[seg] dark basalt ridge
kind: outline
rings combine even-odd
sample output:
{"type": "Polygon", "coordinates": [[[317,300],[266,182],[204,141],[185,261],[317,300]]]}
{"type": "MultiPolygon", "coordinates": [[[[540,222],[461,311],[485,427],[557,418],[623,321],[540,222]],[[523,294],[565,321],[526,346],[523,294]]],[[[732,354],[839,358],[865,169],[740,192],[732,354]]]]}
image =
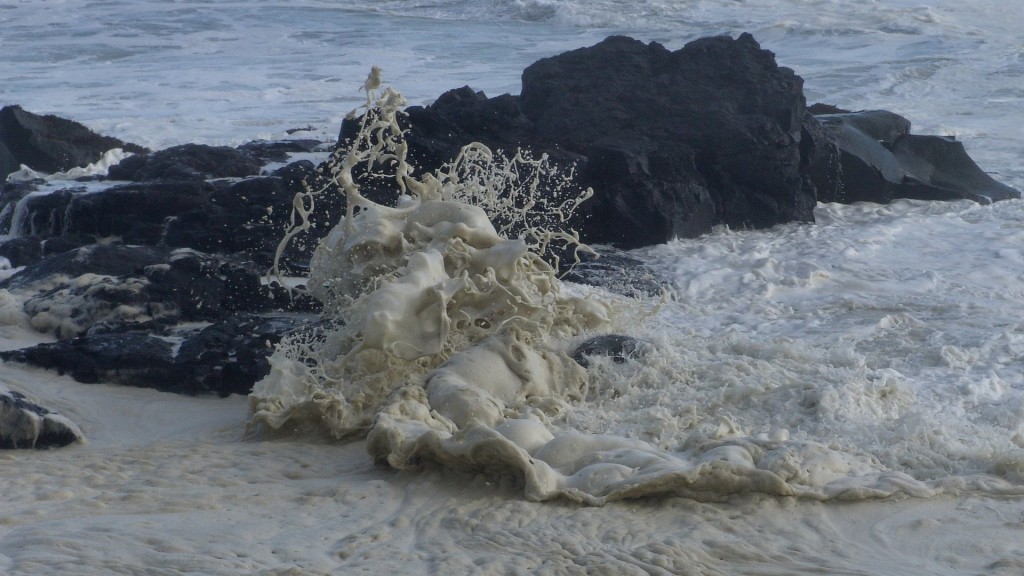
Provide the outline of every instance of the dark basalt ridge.
{"type": "Polygon", "coordinates": [[[819,201],[855,202],[860,201],[887,203],[897,198],[936,200],[967,199],[986,204],[996,201],[1020,197],[1020,192],[996,181],[980,169],[967,154],[962,144],[951,137],[910,134],[911,122],[902,116],[882,110],[847,112],[832,108],[816,116],[824,132],[839,152],[839,185],[832,195],[820,194],[819,201]]]}
{"type": "Polygon", "coordinates": [[[14,351],[0,352],[0,359],[24,363],[55,370],[83,383],[109,383],[149,388],[183,394],[216,394],[220,396],[249,393],[255,383],[269,372],[268,355],[284,335],[300,328],[316,318],[311,314],[237,314],[199,329],[173,329],[148,326],[146,331],[126,330],[122,325],[116,331],[104,332],[111,326],[104,326],[78,337],[14,351]]]}
{"type": "Polygon", "coordinates": [[[39,116],[16,106],[5,106],[0,111],[0,182],[5,181],[8,175],[18,170],[22,163],[39,172],[50,173],[65,171],[98,161],[106,151],[118,148],[131,153],[146,153],[146,148],[110,137],[97,134],[80,123],[50,115],[39,116]]]}

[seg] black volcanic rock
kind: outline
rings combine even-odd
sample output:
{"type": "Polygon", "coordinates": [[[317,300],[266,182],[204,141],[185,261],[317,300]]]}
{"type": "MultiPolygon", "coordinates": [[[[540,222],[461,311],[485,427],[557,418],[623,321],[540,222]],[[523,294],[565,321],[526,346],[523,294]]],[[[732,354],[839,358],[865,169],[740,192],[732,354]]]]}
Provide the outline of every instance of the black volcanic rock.
{"type": "Polygon", "coordinates": [[[20,267],[38,262],[42,257],[42,243],[39,237],[33,236],[23,236],[10,239],[0,245],[0,257],[7,258],[12,267],[20,267]]]}
{"type": "Polygon", "coordinates": [[[969,199],[985,204],[1000,200],[1021,198],[1020,191],[995,181],[978,166],[967,154],[962,143],[951,137],[907,134],[897,139],[891,149],[900,164],[907,171],[908,179],[914,180],[908,188],[906,197],[931,200],[969,199]]]}
{"type": "Polygon", "coordinates": [[[882,110],[820,114],[816,118],[839,153],[841,185],[834,196],[819,195],[819,200],[847,202],[865,201],[887,203],[897,198],[909,198],[933,200],[969,199],[983,203],[1020,197],[1020,192],[996,181],[982,171],[967,154],[962,144],[951,137],[911,134],[909,120],[894,113],[882,110]]]}
{"type": "Polygon", "coordinates": [[[282,315],[268,314],[258,315],[240,314],[209,326],[184,339],[174,360],[176,366],[186,374],[194,390],[213,392],[221,396],[232,394],[248,394],[255,383],[269,373],[270,367],[268,357],[282,337],[303,327],[315,318],[311,315],[282,315]]]}
{"type": "MultiPolygon", "coordinates": [[[[204,252],[224,254],[242,254],[264,268],[269,268],[278,245],[288,226],[295,194],[302,189],[302,180],[314,178],[315,167],[310,161],[299,161],[276,170],[269,176],[246,178],[237,182],[196,180],[152,181],[118,184],[95,192],[78,187],[61,189],[53,192],[9,199],[0,222],[0,233],[8,233],[16,228],[21,235],[37,236],[44,241],[44,253],[55,253],[60,245],[67,249],[102,240],[117,239],[130,244],[175,247],[191,247],[204,252]],[[16,211],[19,222],[13,222],[16,211]]],[[[305,266],[319,237],[339,220],[344,204],[340,195],[328,194],[318,198],[318,209],[312,216],[313,229],[288,247],[285,260],[305,266]]]]}
{"type": "Polygon", "coordinates": [[[94,330],[97,325],[105,326],[102,331],[137,330],[141,327],[162,327],[185,321],[219,321],[237,312],[304,311],[314,306],[309,297],[294,298],[277,284],[263,285],[260,270],[250,263],[237,261],[230,257],[205,254],[189,249],[170,250],[162,248],[111,245],[85,247],[44,261],[11,277],[3,286],[29,294],[24,309],[34,327],[41,331],[51,332],[61,338],[69,338],[94,330]]]}
{"type": "Polygon", "coordinates": [[[65,210],[76,193],[84,192],[83,188],[64,188],[47,194],[29,195],[12,199],[11,208],[11,219],[1,232],[24,235],[34,235],[44,238],[64,234],[65,210]],[[23,203],[21,221],[17,223],[13,222],[18,203],[23,203]]]}
{"type": "Polygon", "coordinates": [[[598,357],[609,357],[617,364],[625,363],[629,359],[636,359],[642,357],[648,353],[650,344],[628,336],[612,334],[606,334],[593,337],[578,345],[569,356],[582,367],[587,368],[591,365],[591,358],[598,357]]]}
{"type": "Polygon", "coordinates": [[[567,258],[563,258],[561,262],[566,269],[560,279],[570,282],[601,287],[612,292],[632,297],[655,296],[660,294],[670,283],[667,279],[660,277],[657,272],[649,267],[642,261],[612,247],[599,245],[594,245],[589,247],[594,253],[580,252],[578,263],[574,263],[567,258]]]}
{"type": "Polygon", "coordinates": [[[92,245],[54,255],[28,267],[0,283],[0,289],[34,291],[33,285],[49,285],[54,277],[73,278],[86,274],[117,276],[139,273],[145,267],[166,262],[171,253],[167,249],[145,246],[131,246],[120,243],[106,243],[92,245]]]}
{"type": "Polygon", "coordinates": [[[61,447],[80,441],[84,438],[76,425],[66,418],[29,400],[21,393],[10,391],[0,391],[0,449],[34,448],[39,449],[61,447]]]}
{"type": "Polygon", "coordinates": [[[269,372],[268,356],[283,336],[310,322],[309,315],[256,315],[242,314],[229,317],[204,328],[183,333],[160,334],[133,330],[108,332],[96,331],[71,339],[42,344],[20,350],[0,352],[0,358],[6,361],[20,362],[57,371],[83,383],[112,383],[193,395],[211,393],[224,396],[249,393],[254,383],[269,372]]]}
{"type": "MultiPolygon", "coordinates": [[[[762,49],[749,34],[734,39],[726,36],[696,40],[673,53],[657,43],[646,44],[626,37],[612,37],[596,45],[538,61],[524,71],[522,95],[488,98],[465,87],[445,94],[433,106],[408,109],[410,156],[430,171],[454,156],[462,145],[475,141],[509,152],[520,146],[547,153],[565,163],[577,162],[581,185],[594,187],[595,197],[584,205],[580,220],[573,223],[585,242],[630,248],[700,235],[718,223],[740,228],[770,226],[781,222],[812,221],[816,190],[805,172],[817,153],[815,141],[804,142],[805,103],[800,76],[777,65],[772,53],[762,49]]],[[[352,132],[351,123],[341,134],[352,132]]]]}
{"type": "Polygon", "coordinates": [[[24,164],[35,170],[46,173],[53,173],[87,165],[100,159],[105,152],[115,148],[121,148],[127,152],[138,153],[147,152],[145,148],[113,138],[97,134],[79,123],[50,115],[40,116],[27,111],[18,106],[6,106],[0,110],[0,182],[24,164]]]}
{"type": "Polygon", "coordinates": [[[629,38],[611,38],[595,46],[539,61],[524,70],[521,106],[543,139],[554,139],[590,158],[587,168],[598,196],[590,206],[591,218],[601,223],[596,239],[628,247],[637,234],[647,235],[643,243],[662,242],[676,236],[695,236],[708,231],[712,224],[723,223],[737,228],[764,227],[787,221],[812,221],[815,193],[801,173],[801,135],[805,106],[801,78],[788,69],[777,66],[773,53],[762,49],[748,33],[734,39],[725,36],[699,39],[672,53],[656,43],[645,45],[629,38]]]}
{"type": "Polygon", "coordinates": [[[33,179],[31,180],[23,180],[0,182],[0,234],[11,234],[10,229],[13,223],[14,215],[18,202],[33,192],[38,190],[39,185],[45,184],[45,180],[41,179],[33,179]]]}
{"type": "MultiPolygon", "coordinates": [[[[190,247],[206,252],[226,254],[240,254],[267,269],[272,263],[275,252],[289,225],[295,193],[302,190],[302,180],[315,180],[315,166],[306,160],[293,163],[274,171],[271,175],[247,179],[216,189],[203,206],[168,219],[162,243],[173,247],[190,247]]],[[[311,217],[312,229],[289,244],[284,254],[285,263],[300,267],[306,266],[319,238],[342,217],[344,204],[340,194],[327,194],[317,198],[317,210],[311,217]]]]}
{"type": "Polygon", "coordinates": [[[160,180],[196,180],[200,181],[211,178],[242,177],[257,175],[260,169],[260,162],[254,157],[244,151],[224,146],[212,146],[196,144],[185,144],[146,154],[127,157],[118,164],[110,167],[108,171],[109,178],[117,180],[145,181],[160,180]]]}
{"type": "Polygon", "coordinates": [[[155,381],[164,382],[166,386],[173,386],[181,382],[173,369],[172,354],[172,342],[167,339],[141,332],[123,332],[103,334],[52,343],[45,343],[21,350],[0,352],[0,358],[56,370],[61,374],[67,374],[82,383],[114,382],[127,385],[146,386],[155,381]]]}
{"type": "Polygon", "coordinates": [[[211,184],[199,180],[195,181],[151,182],[119,185],[97,192],[73,195],[64,212],[63,235],[99,238],[119,237],[127,243],[154,245],[161,242],[167,219],[183,213],[200,210],[207,205],[214,188],[211,184]]]}
{"type": "MultiPolygon", "coordinates": [[[[520,147],[547,154],[562,165],[575,165],[579,184],[595,189],[594,197],[582,205],[578,219],[570,223],[584,242],[630,248],[698,235],[721,223],[736,228],[759,228],[790,221],[812,221],[815,202],[888,201],[896,197],[938,199],[969,198],[982,202],[1019,197],[1019,192],[993,180],[972,162],[959,143],[947,138],[910,135],[908,120],[885,111],[850,113],[826,104],[806,109],[801,78],[782,66],[748,34],[698,39],[673,52],[656,43],[647,44],[625,37],[612,37],[594,46],[540,60],[524,70],[522,95],[490,98],[465,86],[445,93],[432,106],[407,108],[405,117],[409,157],[426,172],[454,159],[463,145],[476,141],[509,153],[520,147]]],[[[354,135],[358,121],[343,122],[339,147],[354,135]]],[[[368,191],[377,200],[395,200],[371,184],[368,191]]]]}

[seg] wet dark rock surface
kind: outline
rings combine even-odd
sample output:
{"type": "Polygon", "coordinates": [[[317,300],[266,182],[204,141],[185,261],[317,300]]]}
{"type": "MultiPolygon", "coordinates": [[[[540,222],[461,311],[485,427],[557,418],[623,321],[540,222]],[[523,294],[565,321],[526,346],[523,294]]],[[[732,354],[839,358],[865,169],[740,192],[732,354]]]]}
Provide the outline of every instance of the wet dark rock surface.
{"type": "Polygon", "coordinates": [[[55,370],[83,383],[112,383],[186,394],[248,394],[254,383],[269,372],[268,356],[282,336],[314,320],[315,314],[235,314],[222,321],[192,330],[150,326],[148,331],[123,330],[105,331],[109,326],[73,338],[8,352],[0,352],[0,359],[24,363],[55,370]]]}
{"type": "Polygon", "coordinates": [[[816,117],[830,141],[834,143],[839,153],[840,184],[833,195],[818,195],[821,201],[855,202],[860,201],[887,203],[897,198],[908,198],[930,200],[948,200],[967,199],[986,204],[996,201],[1020,197],[1020,192],[998,182],[982,171],[967,154],[962,144],[951,137],[911,134],[911,121],[889,111],[874,110],[857,112],[830,111],[816,117]]]}
{"type": "Polygon", "coordinates": [[[63,416],[33,402],[20,393],[11,391],[0,391],[0,449],[21,449],[32,448],[39,449],[61,447],[83,440],[82,434],[77,426],[63,416]]]}
{"type": "Polygon", "coordinates": [[[591,359],[595,357],[610,357],[615,363],[620,364],[632,359],[638,359],[644,356],[650,348],[650,344],[628,336],[609,334],[590,338],[579,345],[570,355],[577,363],[586,368],[591,366],[591,359]]]}
{"type": "Polygon", "coordinates": [[[41,116],[30,112],[18,106],[5,106],[0,111],[0,181],[6,180],[7,175],[18,170],[22,163],[39,172],[54,173],[96,162],[109,150],[119,148],[132,153],[146,153],[146,148],[110,137],[97,134],[80,123],[50,115],[41,116]]]}

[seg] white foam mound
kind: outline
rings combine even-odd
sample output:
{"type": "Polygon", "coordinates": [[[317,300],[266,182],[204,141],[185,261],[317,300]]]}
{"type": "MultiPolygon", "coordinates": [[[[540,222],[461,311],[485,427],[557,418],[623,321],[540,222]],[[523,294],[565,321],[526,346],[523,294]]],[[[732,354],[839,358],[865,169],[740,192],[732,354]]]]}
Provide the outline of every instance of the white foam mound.
{"type": "MultiPolygon", "coordinates": [[[[695,431],[680,445],[665,448],[636,438],[583,432],[561,417],[567,402],[584,402],[588,391],[587,372],[565,353],[579,334],[609,329],[612,306],[598,299],[569,294],[537,252],[553,237],[572,238],[570,233],[531,226],[525,204],[509,203],[496,187],[532,179],[509,176],[524,166],[499,162],[479,144],[468,148],[459,160],[475,163],[469,168],[456,164],[436,175],[412,179],[396,118],[404,101],[389,88],[370,110],[371,94],[381,83],[373,73],[367,81],[368,107],[360,137],[346,156],[337,158],[330,174],[347,196],[348,214],[321,242],[311,264],[310,291],[324,302],[326,322],[298,336],[285,339],[271,358],[272,373],[256,385],[249,398],[253,424],[274,430],[317,429],[335,438],[366,434],[369,451],[377,461],[403,470],[430,461],[452,469],[512,474],[521,480],[526,496],[537,501],[563,497],[594,505],[621,498],[667,493],[714,500],[738,493],[755,492],[820,499],[856,499],[903,494],[927,496],[943,489],[942,481],[925,482],[886,468],[873,456],[805,440],[793,440],[786,433],[746,435],[727,420],[714,431],[695,431]],[[359,164],[390,167],[404,196],[396,208],[377,205],[361,195],[352,170],[359,164]],[[519,239],[500,235],[492,220],[520,218],[519,239]]],[[[318,189],[296,199],[297,224],[284,241],[309,227],[307,216],[318,189]]],[[[577,205],[580,197],[556,203],[543,222],[577,205]]]]}

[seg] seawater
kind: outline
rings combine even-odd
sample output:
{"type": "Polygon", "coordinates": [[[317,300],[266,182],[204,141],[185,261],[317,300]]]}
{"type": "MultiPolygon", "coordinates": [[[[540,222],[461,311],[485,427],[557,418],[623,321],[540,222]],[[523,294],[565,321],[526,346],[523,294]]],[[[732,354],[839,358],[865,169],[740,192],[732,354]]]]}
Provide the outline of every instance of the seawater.
{"type": "Polygon", "coordinates": [[[784,64],[805,78],[808,101],[823,101],[851,109],[885,108],[909,117],[916,132],[958,135],[985,169],[1018,188],[1024,178],[1019,159],[1024,121],[1024,51],[1018,29],[1024,18],[1024,4],[996,0],[867,0],[750,0],[738,3],[709,0],[641,0],[636,2],[559,0],[412,1],[258,0],[243,2],[88,0],[33,1],[0,3],[0,78],[0,103],[72,117],[104,133],[157,148],[188,142],[235,145],[256,138],[279,138],[289,129],[311,127],[306,136],[334,138],[341,118],[362,99],[356,87],[373,64],[384,68],[386,78],[400,86],[411,104],[427,104],[444,91],[467,84],[488,94],[518,93],[521,69],[538,59],[596,42],[611,34],[628,34],[675,49],[698,36],[750,32],[784,64]]]}
{"type": "MultiPolygon", "coordinates": [[[[991,0],[956,2],[861,2],[776,0],[760,2],[407,2],[67,2],[0,3],[1,102],[73,118],[103,132],[157,148],[188,141],[224,144],[284,136],[295,127],[299,136],[332,138],[342,117],[362,99],[357,88],[371,65],[378,64],[414,105],[427,103],[444,90],[466,84],[493,94],[518,91],[518,73],[535,59],[596,42],[608,34],[629,34],[675,48],[698,36],[748,31],[805,79],[808,98],[854,109],[886,108],[911,118],[915,132],[956,135],[984,168],[1009,185],[1024,186],[1020,152],[1024,143],[1024,49],[1015,26],[1024,19],[1024,6],[991,0]]],[[[645,249],[636,253],[666,276],[673,298],[640,324],[627,320],[618,327],[655,345],[645,363],[600,366],[585,400],[568,405],[558,424],[566,429],[643,441],[665,452],[687,452],[700,439],[738,438],[756,445],[822,446],[823,451],[797,457],[790,473],[803,486],[830,482],[814,474],[901,474],[929,490],[963,487],[1012,493],[1024,484],[1024,383],[1020,377],[1024,351],[1022,205],[1017,201],[988,206],[899,202],[886,206],[818,206],[815,225],[789,225],[765,231],[718,230],[707,237],[645,249]],[[801,467],[806,458],[817,458],[818,467],[801,467]]]]}

